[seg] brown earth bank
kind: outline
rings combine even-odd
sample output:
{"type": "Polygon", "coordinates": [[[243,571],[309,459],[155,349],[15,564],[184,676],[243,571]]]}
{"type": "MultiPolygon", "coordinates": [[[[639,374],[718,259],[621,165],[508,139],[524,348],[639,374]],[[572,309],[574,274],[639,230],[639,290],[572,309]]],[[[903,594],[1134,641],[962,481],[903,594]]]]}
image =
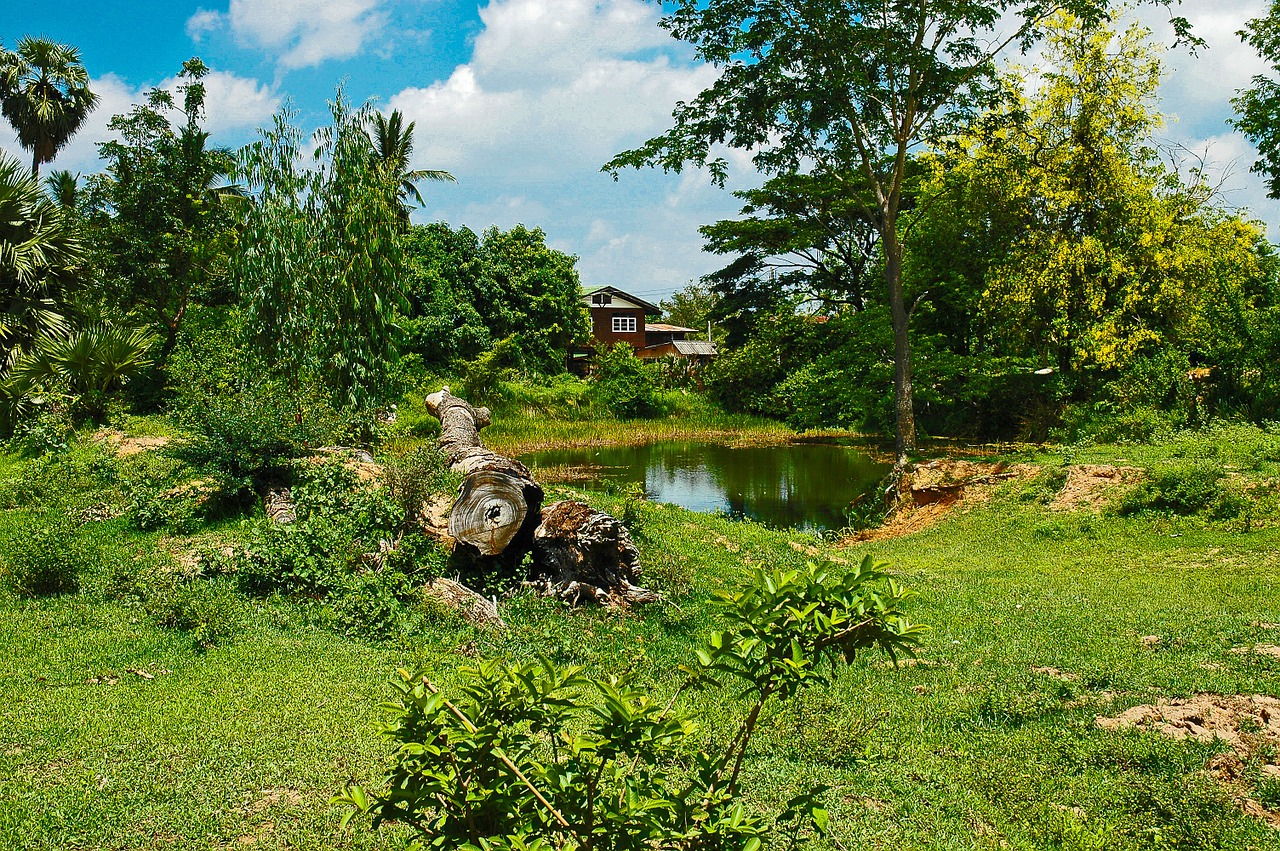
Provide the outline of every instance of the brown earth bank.
{"type": "MultiPolygon", "coordinates": [[[[957,510],[965,510],[988,501],[996,487],[1011,480],[1031,480],[1048,472],[1045,467],[1032,464],[1016,464],[943,458],[914,465],[899,479],[894,507],[879,527],[860,531],[839,542],[849,544],[900,537],[927,529],[957,510]]],[[[1139,482],[1145,474],[1138,468],[1107,465],[1072,465],[1066,468],[1066,478],[1049,507],[1056,510],[1087,511],[1097,512],[1117,497],[1120,491],[1139,482]]]]}

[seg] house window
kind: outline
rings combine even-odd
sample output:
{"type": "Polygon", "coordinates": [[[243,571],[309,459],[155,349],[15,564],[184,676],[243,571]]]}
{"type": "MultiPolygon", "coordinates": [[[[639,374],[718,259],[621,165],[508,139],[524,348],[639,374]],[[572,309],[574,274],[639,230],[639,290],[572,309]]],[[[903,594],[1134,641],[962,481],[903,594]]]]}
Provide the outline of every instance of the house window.
{"type": "Polygon", "coordinates": [[[606,293],[598,293],[593,295],[592,300],[594,306],[606,306],[611,304],[612,298],[610,294],[606,293]]]}
{"type": "Polygon", "coordinates": [[[632,333],[636,332],[636,317],[624,315],[616,315],[612,317],[612,329],[613,333],[632,333]]]}

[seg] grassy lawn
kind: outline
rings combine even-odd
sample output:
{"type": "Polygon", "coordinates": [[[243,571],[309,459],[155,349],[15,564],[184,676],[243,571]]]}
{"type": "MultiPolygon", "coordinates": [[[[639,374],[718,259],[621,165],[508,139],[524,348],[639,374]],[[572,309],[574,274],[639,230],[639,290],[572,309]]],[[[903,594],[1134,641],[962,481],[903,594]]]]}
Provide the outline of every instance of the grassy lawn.
{"type": "MultiPolygon", "coordinates": [[[[1222,744],[1171,740],[1152,732],[1104,732],[1093,719],[1165,697],[1203,693],[1280,695],[1280,659],[1237,650],[1279,640],[1280,528],[1144,513],[1128,516],[1053,512],[1016,482],[986,501],[914,535],[841,549],[814,538],[658,505],[641,506],[636,532],[649,577],[673,602],[636,612],[570,611],[519,596],[507,604],[508,633],[488,636],[449,622],[431,622],[404,641],[379,642],[341,636],[315,623],[305,602],[233,596],[235,633],[203,649],[189,631],[159,627],[142,607],[109,594],[113,560],[161,558],[190,539],[136,531],[122,518],[92,521],[84,528],[100,557],[77,593],[31,599],[4,592],[0,609],[0,848],[397,848],[396,832],[337,831],[339,813],[326,802],[350,779],[376,786],[387,755],[375,727],[395,667],[422,668],[447,689],[458,666],[477,656],[544,654],[602,672],[634,666],[662,693],[675,687],[675,668],[716,624],[708,595],[738,582],[746,565],[800,565],[815,551],[848,561],[870,553],[888,562],[919,595],[911,604],[912,617],[933,626],[918,663],[894,669],[876,655],[858,659],[826,690],[811,691],[769,720],[751,756],[745,793],[770,809],[813,781],[828,784],[833,830],[843,848],[978,849],[1280,848],[1280,835],[1240,810],[1203,768],[1222,744]]],[[[1275,475],[1274,439],[1239,434],[1206,438],[1202,445],[1027,452],[1019,458],[1045,464],[1125,460],[1149,468],[1209,460],[1261,481],[1275,475]]],[[[705,697],[703,729],[714,740],[735,710],[732,699],[705,697]]],[[[1242,788],[1273,806],[1280,796],[1257,763],[1248,765],[1242,788]]],[[[7,457],[0,465],[12,488],[31,463],[7,457]]],[[[16,529],[24,512],[11,502],[0,522],[16,529]]],[[[592,495],[591,501],[620,514],[620,498],[592,495]]],[[[233,522],[215,531],[224,540],[242,534],[233,522]]],[[[85,502],[119,498],[98,492],[85,502]]]]}

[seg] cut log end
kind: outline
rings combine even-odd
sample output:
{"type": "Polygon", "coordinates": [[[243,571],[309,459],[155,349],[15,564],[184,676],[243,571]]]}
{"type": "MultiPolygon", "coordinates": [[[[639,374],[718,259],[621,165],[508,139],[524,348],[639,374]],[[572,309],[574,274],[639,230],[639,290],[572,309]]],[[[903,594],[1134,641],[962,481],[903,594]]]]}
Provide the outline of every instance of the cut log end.
{"type": "Polygon", "coordinates": [[[523,527],[529,511],[527,492],[530,483],[501,472],[482,470],[471,475],[464,482],[449,518],[449,532],[452,537],[473,546],[484,556],[494,556],[503,552],[523,527]]]}

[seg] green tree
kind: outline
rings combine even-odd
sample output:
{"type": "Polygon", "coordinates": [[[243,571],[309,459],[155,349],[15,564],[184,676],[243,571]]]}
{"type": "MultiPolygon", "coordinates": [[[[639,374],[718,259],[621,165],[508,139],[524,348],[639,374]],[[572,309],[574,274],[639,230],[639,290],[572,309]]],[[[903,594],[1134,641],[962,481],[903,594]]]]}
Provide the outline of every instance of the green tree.
{"type": "Polygon", "coordinates": [[[98,102],[98,96],[90,90],[88,74],[81,63],[78,48],[41,38],[24,37],[13,51],[0,50],[0,111],[14,128],[22,147],[32,152],[32,175],[38,175],[40,165],[51,161],[78,130],[98,102]]]}
{"type": "Polygon", "coordinates": [[[1035,96],[1014,99],[1005,113],[990,116],[991,132],[970,136],[964,154],[951,160],[942,183],[973,187],[969,213],[939,203],[933,215],[953,221],[1005,221],[997,231],[975,234],[978,250],[990,259],[982,275],[981,305],[993,345],[1006,351],[1033,353],[1041,364],[1086,381],[1088,375],[1114,375],[1132,361],[1172,345],[1190,352],[1207,333],[1203,319],[1211,302],[1238,301],[1246,283],[1260,274],[1256,248],[1261,235],[1255,226],[1216,208],[1203,176],[1193,174],[1190,184],[1162,164],[1151,137],[1162,121],[1153,103],[1161,77],[1161,62],[1147,30],[1135,24],[1119,34],[1103,23],[1088,23],[1064,14],[1050,20],[1035,96]]]}
{"type": "Polygon", "coordinates": [[[795,296],[800,306],[831,310],[846,306],[861,311],[880,288],[875,285],[878,233],[868,215],[868,198],[848,190],[857,177],[839,181],[822,174],[785,173],[769,179],[761,188],[734,192],[745,202],[739,218],[724,220],[699,228],[706,241],[705,250],[715,253],[739,255],[731,265],[709,277],[727,303],[755,304],[795,296]]]}
{"type": "Polygon", "coordinates": [[[286,106],[259,140],[240,152],[240,171],[249,187],[252,201],[232,267],[242,297],[246,326],[264,365],[299,398],[304,383],[318,380],[338,408],[370,409],[385,401],[389,366],[397,354],[394,318],[405,306],[401,284],[405,274],[397,176],[388,174],[374,154],[367,133],[373,111],[369,104],[353,110],[340,88],[330,106],[332,124],[316,132],[316,166],[303,167],[302,132],[291,123],[294,113],[286,106]]]}
{"type": "Polygon", "coordinates": [[[1280,83],[1273,77],[1280,74],[1280,0],[1272,0],[1266,15],[1249,20],[1244,28],[1237,33],[1243,42],[1252,47],[1271,67],[1272,77],[1257,75],[1253,78],[1251,86],[1238,92],[1232,103],[1239,115],[1230,122],[1249,138],[1259,150],[1260,156],[1251,169],[1266,177],[1269,197],[1280,199],[1280,83]]]}
{"type": "Polygon", "coordinates": [[[452,360],[469,360],[494,341],[514,336],[521,363],[530,370],[552,374],[563,370],[566,347],[587,337],[589,318],[581,302],[580,282],[575,266],[577,258],[548,247],[543,230],[518,225],[506,231],[491,226],[480,237],[466,227],[452,229],[445,223],[410,228],[406,241],[409,306],[407,325],[409,344],[429,362],[442,363],[452,360]]]}
{"type": "Polygon", "coordinates": [[[588,313],[581,300],[581,283],[575,266],[577,258],[546,246],[545,233],[539,228],[530,229],[518,224],[506,232],[492,226],[483,233],[479,259],[499,298],[494,314],[485,318],[495,339],[518,335],[524,352],[526,365],[539,372],[551,374],[563,371],[566,351],[570,344],[586,338],[589,326],[588,313]]]}
{"type": "MultiPolygon", "coordinates": [[[[899,459],[916,447],[908,305],[903,288],[901,220],[912,149],[938,142],[969,121],[991,93],[995,59],[1011,45],[1027,48],[1038,38],[1040,23],[1061,6],[1091,21],[1106,15],[1107,0],[936,0],[914,3],[871,0],[676,0],[661,23],[674,37],[693,44],[698,57],[722,70],[717,82],[690,101],[676,106],[670,131],[612,159],[604,168],[616,174],[623,167],[657,166],[677,172],[690,163],[706,165],[720,184],[727,178],[727,161],[715,151],[719,144],[753,151],[756,168],[769,175],[807,171],[841,183],[858,174],[851,196],[868,189],[867,215],[878,230],[885,288],[894,334],[896,432],[899,459]],[[1011,21],[1007,33],[997,29],[1011,21]]],[[[1187,36],[1186,20],[1173,19],[1180,36],[1187,36]]]]}
{"type": "Polygon", "coordinates": [[[46,177],[44,181],[45,190],[49,197],[63,210],[74,214],[77,210],[81,199],[80,188],[80,176],[65,170],[55,170],[46,177]]]}
{"type": "Polygon", "coordinates": [[[427,169],[410,169],[413,146],[414,121],[403,125],[403,115],[396,109],[388,116],[378,112],[372,112],[368,134],[377,159],[397,186],[396,197],[401,209],[402,220],[407,224],[410,212],[409,202],[410,198],[419,206],[424,206],[425,202],[416,184],[421,181],[456,182],[456,178],[447,171],[427,169]]]}
{"type": "Polygon", "coordinates": [[[179,107],[168,90],[151,89],[144,104],[135,105],[129,113],[113,117],[110,126],[122,139],[99,144],[107,169],[89,179],[88,200],[90,223],[105,292],[122,313],[139,307],[160,329],[164,340],[158,361],[164,363],[173,349],[193,297],[225,289],[228,276],[227,259],[235,239],[236,203],[241,191],[229,182],[234,172],[234,155],[226,149],[208,147],[209,134],[201,128],[206,93],[202,79],[209,69],[195,57],[184,63],[180,74],[181,118],[176,127],[168,114],[179,107]]]}
{"type": "Polygon", "coordinates": [[[703,282],[695,281],[660,302],[659,306],[663,309],[666,320],[674,324],[701,330],[715,314],[721,300],[720,295],[703,282]]]}

